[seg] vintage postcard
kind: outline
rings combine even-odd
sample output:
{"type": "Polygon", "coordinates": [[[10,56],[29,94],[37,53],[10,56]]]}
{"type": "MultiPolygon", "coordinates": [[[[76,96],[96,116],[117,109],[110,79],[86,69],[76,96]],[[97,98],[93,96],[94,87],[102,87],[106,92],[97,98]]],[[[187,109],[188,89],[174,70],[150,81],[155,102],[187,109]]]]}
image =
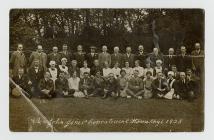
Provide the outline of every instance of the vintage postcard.
{"type": "Polygon", "coordinates": [[[204,30],[205,22],[204,17],[205,11],[201,9],[140,9],[10,9],[10,28],[9,67],[10,73],[9,80],[9,126],[11,131],[18,132],[141,132],[200,132],[204,130],[204,52],[204,30]]]}

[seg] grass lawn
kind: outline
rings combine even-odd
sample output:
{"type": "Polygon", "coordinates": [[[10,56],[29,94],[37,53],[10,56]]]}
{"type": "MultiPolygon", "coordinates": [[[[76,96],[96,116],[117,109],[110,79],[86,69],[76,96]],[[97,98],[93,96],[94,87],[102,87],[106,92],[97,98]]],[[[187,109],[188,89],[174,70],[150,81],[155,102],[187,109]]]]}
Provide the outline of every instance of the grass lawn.
{"type": "MultiPolygon", "coordinates": [[[[116,100],[112,98],[108,98],[104,100],[97,97],[88,99],[70,98],[56,98],[51,100],[31,99],[33,102],[40,110],[52,123],[57,131],[81,131],[85,132],[104,131],[121,131],[125,132],[130,131],[138,131],[142,132],[153,131],[203,131],[203,97],[191,102],[175,100],[151,99],[146,100],[128,99],[120,98],[116,100]]],[[[19,98],[10,98],[10,130],[13,131],[51,131],[50,130],[40,117],[26,101],[23,97],[19,98]]]]}

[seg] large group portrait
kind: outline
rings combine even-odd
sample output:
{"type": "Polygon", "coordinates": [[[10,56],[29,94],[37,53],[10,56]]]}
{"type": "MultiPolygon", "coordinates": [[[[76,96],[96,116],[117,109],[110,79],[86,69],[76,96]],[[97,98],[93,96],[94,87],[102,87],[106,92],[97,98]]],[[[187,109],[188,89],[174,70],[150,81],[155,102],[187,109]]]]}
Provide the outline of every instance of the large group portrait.
{"type": "Polygon", "coordinates": [[[204,11],[200,9],[11,9],[10,13],[9,81],[9,122],[10,130],[16,132],[199,132],[204,130],[204,47],[204,11]]]}

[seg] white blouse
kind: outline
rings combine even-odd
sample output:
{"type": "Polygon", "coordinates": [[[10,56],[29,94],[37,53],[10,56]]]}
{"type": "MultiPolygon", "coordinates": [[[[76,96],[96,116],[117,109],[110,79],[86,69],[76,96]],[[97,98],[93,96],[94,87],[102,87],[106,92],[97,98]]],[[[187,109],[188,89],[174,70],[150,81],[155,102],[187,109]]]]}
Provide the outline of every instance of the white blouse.
{"type": "Polygon", "coordinates": [[[111,70],[115,77],[116,78],[120,76],[120,73],[121,69],[119,68],[114,68],[114,66],[111,70]]]}
{"type": "Polygon", "coordinates": [[[78,77],[74,78],[72,77],[68,79],[69,90],[70,89],[79,90],[79,86],[80,78],[78,77]]]}
{"type": "Polygon", "coordinates": [[[111,73],[112,73],[111,68],[103,68],[103,76],[106,77],[111,73]]]}
{"type": "Polygon", "coordinates": [[[65,68],[62,67],[62,65],[59,65],[59,69],[64,72],[67,73],[68,73],[68,67],[66,66],[64,66],[65,68]]]}
{"type": "Polygon", "coordinates": [[[123,67],[125,68],[121,68],[126,71],[126,77],[129,78],[133,75],[133,70],[130,66],[129,68],[123,67]]]}
{"type": "Polygon", "coordinates": [[[144,76],[144,68],[139,66],[138,67],[134,67],[133,70],[134,72],[134,70],[138,70],[139,72],[139,77],[144,76]]]}
{"type": "Polygon", "coordinates": [[[51,78],[54,82],[57,78],[57,76],[58,72],[56,67],[53,71],[50,67],[49,69],[50,74],[51,76],[51,78]]]}
{"type": "Polygon", "coordinates": [[[81,69],[80,67],[80,78],[83,78],[84,73],[87,72],[90,74],[90,68],[86,68],[82,67],[81,69]]]}

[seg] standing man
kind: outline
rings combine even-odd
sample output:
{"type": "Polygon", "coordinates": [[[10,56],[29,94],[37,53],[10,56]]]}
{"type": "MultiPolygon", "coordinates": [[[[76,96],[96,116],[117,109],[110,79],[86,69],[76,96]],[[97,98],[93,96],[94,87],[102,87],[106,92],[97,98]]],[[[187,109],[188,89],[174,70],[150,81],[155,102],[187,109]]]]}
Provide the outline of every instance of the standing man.
{"type": "Polygon", "coordinates": [[[61,57],[59,53],[58,52],[58,47],[54,46],[52,50],[54,51],[48,55],[48,63],[50,63],[50,61],[55,61],[57,66],[61,63],[61,57]]]}
{"type": "Polygon", "coordinates": [[[88,64],[89,68],[92,68],[94,65],[94,60],[98,59],[98,54],[96,52],[96,47],[95,46],[91,46],[90,49],[90,53],[87,54],[86,57],[88,64]]]}
{"type": "Polygon", "coordinates": [[[200,74],[203,74],[204,64],[204,52],[205,51],[201,50],[201,46],[200,43],[195,43],[195,50],[193,50],[191,54],[192,54],[192,67],[197,76],[200,76],[200,74]]]}
{"type": "Polygon", "coordinates": [[[153,51],[147,59],[149,59],[147,60],[151,62],[151,67],[155,67],[157,59],[158,60],[162,60],[160,61],[164,62],[163,59],[163,55],[160,51],[159,53],[159,49],[157,48],[153,48],[153,51]]]}
{"type": "Polygon", "coordinates": [[[60,56],[60,60],[62,60],[62,58],[66,58],[69,63],[71,59],[71,54],[68,50],[68,45],[67,44],[63,44],[62,49],[62,50],[63,51],[59,52],[60,56]]]}
{"type": "Polygon", "coordinates": [[[25,68],[26,66],[26,58],[23,52],[23,46],[22,44],[18,44],[17,49],[17,51],[14,51],[11,56],[10,61],[10,68],[12,71],[13,76],[17,76],[18,74],[19,67],[20,68],[25,68]]]}
{"type": "Polygon", "coordinates": [[[176,64],[176,65],[178,69],[178,71],[182,72],[186,71],[187,68],[191,69],[192,66],[191,59],[188,55],[187,57],[186,51],[186,47],[185,46],[181,46],[181,49],[180,47],[181,54],[177,57],[176,64]]]}
{"type": "Polygon", "coordinates": [[[168,55],[164,56],[164,63],[165,71],[167,71],[171,70],[172,65],[175,65],[176,63],[176,55],[174,53],[174,48],[169,48],[168,55]]]}
{"type": "Polygon", "coordinates": [[[78,45],[77,48],[77,52],[73,54],[73,56],[72,60],[76,60],[77,61],[77,65],[79,68],[83,67],[83,63],[85,59],[85,52],[83,52],[83,48],[82,45],[78,45]]]}
{"type": "Polygon", "coordinates": [[[140,61],[140,65],[141,67],[145,67],[146,54],[145,54],[143,45],[139,45],[138,50],[136,57],[137,58],[134,60],[139,60],[140,61]]]}
{"type": "Polygon", "coordinates": [[[120,66],[121,66],[125,65],[121,63],[123,63],[123,57],[121,53],[119,53],[119,48],[120,47],[116,46],[114,48],[114,52],[115,53],[111,54],[111,67],[113,68],[117,62],[120,66]]]}
{"type": "Polygon", "coordinates": [[[109,65],[111,65],[111,56],[107,51],[107,46],[105,45],[103,46],[102,47],[102,53],[99,54],[98,57],[99,62],[101,67],[104,67],[104,63],[107,62],[108,62],[109,65]]]}
{"type": "MultiPolygon", "coordinates": [[[[132,52],[131,47],[128,46],[126,49],[126,53],[124,54],[123,61],[124,62],[129,62],[130,67],[134,67],[135,55],[130,52],[132,52]]],[[[124,64],[125,64],[126,63],[124,63],[124,64]]]]}
{"type": "Polygon", "coordinates": [[[47,57],[46,53],[43,52],[43,50],[42,45],[38,45],[37,47],[37,51],[31,53],[33,54],[30,55],[29,62],[29,63],[32,67],[35,60],[38,60],[39,61],[39,65],[45,72],[47,69],[46,65],[47,63],[47,57]]]}

